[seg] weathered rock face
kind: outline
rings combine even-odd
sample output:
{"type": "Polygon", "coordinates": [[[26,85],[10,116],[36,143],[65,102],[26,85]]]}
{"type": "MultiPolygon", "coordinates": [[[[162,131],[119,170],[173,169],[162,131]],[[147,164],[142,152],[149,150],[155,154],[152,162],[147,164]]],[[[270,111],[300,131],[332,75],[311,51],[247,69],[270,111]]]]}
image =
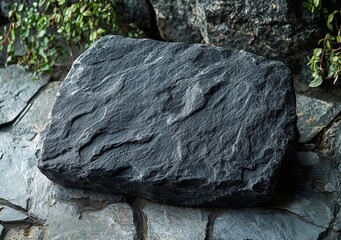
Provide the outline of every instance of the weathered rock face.
{"type": "Polygon", "coordinates": [[[128,39],[115,36],[109,36],[101,39],[77,60],[62,85],[52,111],[52,117],[42,136],[39,167],[44,174],[54,181],[67,186],[88,188],[98,191],[127,194],[171,204],[194,206],[200,205],[229,206],[252,205],[269,200],[273,195],[281,163],[290,152],[297,139],[295,105],[295,96],[289,71],[284,64],[272,61],[241,51],[197,45],[128,39]]]}
{"type": "Polygon", "coordinates": [[[299,117],[297,125],[301,136],[300,142],[308,142],[312,140],[318,133],[330,123],[337,114],[341,112],[341,103],[329,101],[325,101],[311,98],[299,94],[297,97],[298,101],[297,102],[297,114],[299,117]]]}
{"type": "Polygon", "coordinates": [[[240,48],[273,59],[282,60],[290,64],[294,68],[295,64],[301,60],[306,51],[314,46],[308,43],[315,43],[316,38],[320,38],[317,21],[312,19],[310,14],[305,14],[300,2],[292,0],[273,0],[251,1],[194,0],[184,1],[150,0],[153,6],[156,14],[157,24],[161,35],[164,39],[169,41],[198,42],[202,41],[207,44],[218,45],[231,48],[240,48]]]}
{"type": "Polygon", "coordinates": [[[6,68],[0,68],[0,126],[11,122],[15,120],[25,109],[28,105],[29,100],[49,81],[49,77],[45,77],[39,81],[32,81],[33,76],[22,67],[20,66],[12,65],[6,68]]]}

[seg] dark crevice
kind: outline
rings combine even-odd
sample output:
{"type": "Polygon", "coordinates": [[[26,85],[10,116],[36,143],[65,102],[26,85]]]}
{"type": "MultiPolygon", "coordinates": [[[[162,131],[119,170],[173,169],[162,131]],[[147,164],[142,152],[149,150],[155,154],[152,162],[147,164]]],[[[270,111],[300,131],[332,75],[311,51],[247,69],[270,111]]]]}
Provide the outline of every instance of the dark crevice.
{"type": "Polygon", "coordinates": [[[204,239],[205,240],[212,240],[214,239],[213,235],[214,231],[214,226],[215,220],[218,215],[218,213],[219,212],[215,211],[213,212],[208,216],[208,220],[206,228],[206,235],[204,239]]]}
{"type": "Polygon", "coordinates": [[[145,0],[145,2],[148,7],[149,14],[150,16],[150,20],[151,30],[149,34],[152,39],[159,40],[164,40],[161,37],[160,33],[157,26],[156,14],[152,4],[150,0],[145,0]]]}
{"type": "Polygon", "coordinates": [[[14,204],[13,204],[7,200],[0,198],[0,204],[13,209],[17,211],[27,215],[27,219],[23,220],[25,221],[12,222],[15,223],[20,223],[20,222],[28,224],[26,223],[28,223],[36,225],[42,225],[44,224],[44,220],[41,219],[33,214],[29,213],[28,210],[14,204]]]}
{"type": "Polygon", "coordinates": [[[140,200],[132,198],[127,198],[127,203],[131,208],[133,212],[134,223],[136,231],[136,236],[135,234],[134,240],[147,240],[147,218],[145,214],[144,214],[142,210],[144,204],[142,199],[140,202],[140,200]]]}
{"type": "Polygon", "coordinates": [[[1,226],[5,229],[2,230],[2,232],[0,232],[0,240],[4,240],[5,238],[6,232],[6,228],[2,225],[0,225],[1,226]]]}
{"type": "Polygon", "coordinates": [[[1,198],[0,199],[0,204],[11,208],[16,210],[20,212],[26,213],[27,211],[27,210],[21,207],[16,205],[5,199],[1,198]]]}
{"type": "MultiPolygon", "coordinates": [[[[8,122],[1,124],[0,125],[0,131],[4,131],[2,132],[8,131],[22,119],[31,107],[36,99],[50,84],[50,81],[43,86],[28,100],[26,105],[14,119],[8,122]]],[[[39,81],[41,80],[36,80],[39,81]]]]}
{"type": "Polygon", "coordinates": [[[274,207],[269,207],[269,209],[271,209],[287,213],[295,216],[306,223],[307,223],[314,226],[322,228],[326,228],[325,227],[314,223],[309,221],[305,219],[301,216],[298,214],[294,212],[292,212],[286,209],[274,207]]]}

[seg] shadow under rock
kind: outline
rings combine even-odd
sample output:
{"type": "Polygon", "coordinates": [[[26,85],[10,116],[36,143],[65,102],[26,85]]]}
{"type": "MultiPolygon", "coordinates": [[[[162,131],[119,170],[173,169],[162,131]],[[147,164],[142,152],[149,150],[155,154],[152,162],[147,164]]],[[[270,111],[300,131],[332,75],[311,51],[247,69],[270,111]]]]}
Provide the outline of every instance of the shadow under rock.
{"type": "Polygon", "coordinates": [[[274,199],[270,202],[266,204],[266,207],[283,210],[287,211],[296,215],[303,220],[314,225],[326,228],[329,228],[339,209],[337,202],[338,194],[339,196],[338,181],[338,172],[330,164],[327,159],[321,158],[316,152],[306,152],[299,149],[295,156],[288,165],[283,168],[278,184],[278,190],[274,199]]]}

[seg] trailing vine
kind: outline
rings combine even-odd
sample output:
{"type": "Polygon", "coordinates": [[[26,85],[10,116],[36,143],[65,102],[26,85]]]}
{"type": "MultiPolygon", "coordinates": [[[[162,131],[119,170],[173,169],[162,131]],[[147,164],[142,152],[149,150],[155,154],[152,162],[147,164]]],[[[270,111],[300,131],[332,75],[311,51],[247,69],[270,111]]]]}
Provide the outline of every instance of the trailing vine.
{"type": "MultiPolygon", "coordinates": [[[[323,39],[319,40],[318,44],[320,47],[315,49],[311,57],[308,57],[308,65],[311,71],[312,80],[309,85],[311,87],[317,87],[321,85],[325,81],[333,81],[334,85],[338,81],[341,74],[341,37],[340,33],[341,29],[341,10],[331,10],[324,6],[326,1],[322,2],[322,0],[308,0],[303,3],[303,6],[307,8],[312,12],[317,14],[322,17],[326,18],[326,25],[329,31],[323,39]]],[[[328,0],[331,2],[336,2],[336,0],[328,0]]]]}
{"type": "Polygon", "coordinates": [[[119,21],[119,17],[116,12],[114,3],[109,0],[80,0],[75,3],[71,3],[65,0],[40,0],[29,6],[19,3],[14,3],[11,7],[8,15],[9,21],[9,26],[5,28],[4,33],[0,38],[0,49],[7,47],[7,56],[6,63],[15,63],[27,66],[33,70],[35,75],[43,73],[51,73],[59,57],[69,55],[74,61],[76,49],[86,49],[99,38],[104,35],[110,33],[115,34],[128,35],[131,37],[138,37],[144,33],[133,24],[129,24],[124,28],[120,28],[119,21]],[[25,49],[23,56],[17,56],[16,52],[16,46],[19,42],[25,49]]]}

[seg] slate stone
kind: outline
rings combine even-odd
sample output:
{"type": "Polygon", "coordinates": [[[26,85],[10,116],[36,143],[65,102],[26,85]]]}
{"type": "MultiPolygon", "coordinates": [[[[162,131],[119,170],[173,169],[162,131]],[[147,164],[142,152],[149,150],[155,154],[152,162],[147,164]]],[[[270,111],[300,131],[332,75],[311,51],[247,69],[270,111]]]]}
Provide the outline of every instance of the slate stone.
{"type": "Polygon", "coordinates": [[[4,237],[4,240],[37,240],[44,239],[45,234],[44,232],[44,228],[40,226],[32,226],[26,225],[28,226],[20,226],[8,229],[4,237]]]}
{"type": "Polygon", "coordinates": [[[316,99],[302,95],[297,95],[297,110],[298,120],[297,125],[301,136],[300,138],[300,142],[308,142],[312,140],[323,128],[330,124],[333,119],[337,114],[341,113],[341,103],[331,101],[327,101],[316,99]]]}
{"type": "Polygon", "coordinates": [[[134,240],[136,235],[135,225],[134,224],[133,213],[130,207],[126,204],[121,203],[109,205],[102,209],[82,210],[81,205],[77,204],[67,204],[60,202],[51,207],[51,213],[50,217],[46,222],[47,226],[45,234],[46,239],[68,239],[89,240],[101,239],[106,240],[115,239],[134,240]]]}
{"type": "Polygon", "coordinates": [[[184,239],[205,239],[206,233],[206,228],[208,221],[208,213],[201,209],[181,208],[157,204],[149,203],[142,210],[146,218],[147,225],[146,229],[147,235],[147,239],[161,239],[165,240],[184,239]]]}
{"type": "Polygon", "coordinates": [[[6,123],[12,122],[26,107],[28,103],[32,98],[39,90],[39,89],[45,85],[49,79],[49,77],[42,77],[42,79],[37,81],[32,81],[32,73],[28,72],[22,66],[12,65],[5,68],[0,68],[0,126],[6,123]]]}
{"type": "Polygon", "coordinates": [[[290,72],[284,64],[266,59],[243,51],[179,43],[168,43],[144,39],[137,40],[113,36],[103,38],[76,60],[60,89],[52,111],[51,118],[44,131],[38,150],[40,170],[50,179],[65,186],[89,188],[98,191],[138,196],[160,202],[188,206],[208,205],[213,206],[229,206],[252,205],[269,200],[274,194],[281,164],[291,154],[297,140],[295,98],[290,72]]]}
{"type": "Polygon", "coordinates": [[[326,228],[319,227],[308,223],[293,214],[286,212],[279,211],[268,209],[235,209],[229,210],[218,216],[215,220],[213,232],[213,240],[242,240],[246,239],[259,240],[269,239],[278,240],[297,239],[306,240],[319,239],[320,234],[324,232],[326,228]]]}
{"type": "Polygon", "coordinates": [[[43,129],[46,123],[47,123],[48,115],[53,105],[56,94],[60,87],[61,81],[52,81],[54,82],[49,82],[47,87],[43,90],[40,93],[30,104],[29,110],[19,119],[13,125],[12,131],[11,131],[13,135],[19,138],[23,138],[26,140],[32,140],[37,141],[37,139],[34,139],[43,129]]]}
{"type": "Polygon", "coordinates": [[[341,152],[341,112],[339,115],[335,117],[335,121],[332,122],[325,130],[321,136],[319,140],[318,148],[319,150],[319,154],[322,158],[326,159],[331,162],[336,169],[338,169],[339,173],[341,173],[341,162],[340,164],[341,152]]]}
{"type": "Polygon", "coordinates": [[[102,209],[108,204],[116,203],[122,201],[123,196],[95,192],[83,189],[66,188],[55,183],[51,181],[37,169],[36,169],[31,185],[29,198],[30,200],[29,213],[43,220],[51,218],[58,219],[61,223],[66,215],[64,213],[68,211],[70,205],[78,204],[80,207],[78,208],[85,208],[102,209]],[[54,211],[51,206],[61,202],[65,204],[59,206],[59,211],[54,211]]]}
{"type": "Polygon", "coordinates": [[[0,222],[16,222],[23,221],[29,217],[25,214],[25,213],[9,207],[8,206],[4,206],[0,204],[0,222]]]}
{"type": "Polygon", "coordinates": [[[35,148],[35,144],[28,141],[15,139],[11,134],[7,133],[0,132],[0,183],[7,183],[5,184],[1,184],[0,191],[0,199],[4,199],[12,204],[20,207],[26,209],[29,197],[30,188],[30,184],[32,179],[32,174],[36,166],[36,159],[34,156],[35,148]]]}
{"type": "MultiPolygon", "coordinates": [[[[30,102],[30,107],[22,114],[8,131],[0,131],[0,199],[1,199],[26,210],[32,190],[32,184],[37,170],[35,153],[36,143],[33,138],[41,131],[46,123],[48,114],[51,108],[56,93],[59,87],[60,82],[54,82],[49,84],[47,88],[40,92],[40,95],[30,102]]],[[[25,78],[27,82],[21,82],[26,88],[31,88],[30,84],[34,86],[36,83],[29,78],[25,78]]],[[[10,66],[8,72],[12,67],[13,76],[23,73],[23,69],[10,66]]],[[[13,102],[12,95],[7,95],[3,97],[5,102],[13,102]]],[[[20,82],[17,78],[13,78],[12,82],[16,81],[20,82]]],[[[14,101],[20,102],[21,98],[16,98],[14,101]]],[[[17,105],[13,103],[13,108],[17,105]]]]}
{"type": "Polygon", "coordinates": [[[285,210],[285,211],[293,213],[300,218],[308,223],[327,229],[333,220],[338,208],[334,200],[340,196],[337,190],[339,184],[338,179],[337,169],[324,159],[320,158],[316,152],[308,152],[298,151],[289,172],[285,175],[280,183],[280,188],[277,195],[267,207],[285,210]]]}
{"type": "Polygon", "coordinates": [[[243,49],[273,59],[285,61],[291,65],[292,69],[296,69],[301,63],[306,54],[306,51],[312,49],[314,45],[321,35],[321,27],[324,23],[319,21],[307,10],[303,8],[302,4],[296,1],[271,0],[253,1],[244,1],[234,0],[230,1],[212,0],[191,0],[183,1],[151,0],[156,16],[157,25],[159,29],[161,37],[168,41],[179,41],[192,43],[197,42],[203,42],[207,44],[243,49]]]}

